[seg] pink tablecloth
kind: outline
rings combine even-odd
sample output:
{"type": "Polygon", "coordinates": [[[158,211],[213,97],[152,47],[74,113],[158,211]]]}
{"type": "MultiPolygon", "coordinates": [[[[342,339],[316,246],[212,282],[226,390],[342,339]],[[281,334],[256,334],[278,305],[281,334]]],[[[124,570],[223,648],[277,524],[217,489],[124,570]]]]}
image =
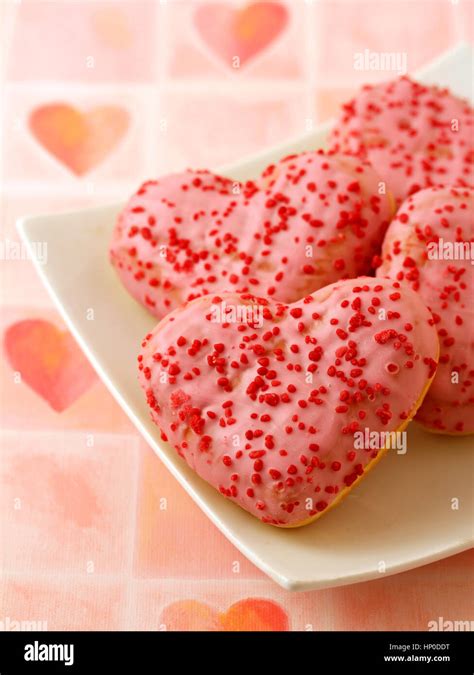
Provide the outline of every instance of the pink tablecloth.
{"type": "MultiPolygon", "coordinates": [[[[60,210],[124,198],[142,179],[185,166],[215,166],[302,132],[333,114],[359,83],[391,77],[385,72],[360,72],[353,69],[354,54],[365,49],[406,53],[409,72],[471,34],[473,4],[467,1],[364,1],[256,3],[235,15],[229,2],[156,1],[53,2],[4,0],[1,4],[3,35],[4,133],[1,217],[3,252],[17,239],[13,223],[22,214],[60,210]],[[236,69],[230,58],[236,51],[242,57],[236,69]],[[95,124],[86,132],[86,117],[95,124]]],[[[319,630],[330,629],[427,629],[429,621],[469,619],[473,556],[469,552],[404,574],[344,588],[300,594],[286,593],[257,570],[215,529],[147,447],[74,346],[28,261],[3,253],[1,264],[1,328],[3,340],[0,475],[0,525],[1,539],[0,622],[33,621],[50,629],[109,629],[250,628],[319,630]]]]}

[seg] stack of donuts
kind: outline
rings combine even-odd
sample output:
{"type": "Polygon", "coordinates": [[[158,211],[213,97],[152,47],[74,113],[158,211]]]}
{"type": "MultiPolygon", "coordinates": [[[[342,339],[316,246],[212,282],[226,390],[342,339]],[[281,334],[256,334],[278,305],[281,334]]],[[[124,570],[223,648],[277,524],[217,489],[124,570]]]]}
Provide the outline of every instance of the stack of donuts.
{"type": "Polygon", "coordinates": [[[202,170],[169,175],[142,184],[116,220],[109,257],[127,291],[159,322],[137,347],[139,380],[151,415],[162,436],[196,472],[221,493],[267,524],[290,528],[314,521],[342,499],[390,449],[386,439],[403,431],[413,418],[431,432],[455,435],[474,433],[473,282],[474,268],[474,116],[470,105],[444,89],[423,85],[406,78],[364,88],[344,106],[329,138],[329,148],[289,156],[268,167],[257,180],[240,182],[202,170]],[[366,437],[382,439],[379,444],[359,442],[366,437]]]}

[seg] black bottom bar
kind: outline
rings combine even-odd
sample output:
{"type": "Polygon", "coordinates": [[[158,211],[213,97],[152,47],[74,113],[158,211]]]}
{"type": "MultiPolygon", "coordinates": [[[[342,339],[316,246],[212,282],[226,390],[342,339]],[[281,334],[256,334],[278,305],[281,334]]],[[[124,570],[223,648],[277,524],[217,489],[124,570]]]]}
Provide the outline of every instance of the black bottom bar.
{"type": "Polygon", "coordinates": [[[26,673],[108,673],[121,672],[160,673],[175,668],[181,672],[188,661],[192,670],[225,671],[228,665],[246,662],[252,673],[256,673],[260,661],[265,675],[274,664],[277,671],[288,670],[288,657],[292,660],[296,671],[302,669],[310,675],[317,674],[323,667],[331,673],[341,673],[343,668],[357,668],[357,672],[394,673],[453,673],[460,675],[473,673],[472,634],[467,632],[302,632],[280,633],[195,633],[159,632],[147,633],[125,632],[5,632],[0,634],[0,675],[16,675],[26,673]]]}

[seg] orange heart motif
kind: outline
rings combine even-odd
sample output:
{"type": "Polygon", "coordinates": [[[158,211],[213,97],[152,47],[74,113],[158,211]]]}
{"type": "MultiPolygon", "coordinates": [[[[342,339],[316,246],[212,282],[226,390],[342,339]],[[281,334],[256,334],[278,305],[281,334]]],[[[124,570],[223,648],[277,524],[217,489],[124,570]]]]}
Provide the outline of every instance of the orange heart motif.
{"type": "Polygon", "coordinates": [[[103,106],[97,107],[87,112],[83,112],[65,103],[52,103],[34,109],[29,118],[29,127],[34,137],[46,150],[78,176],[82,176],[98,165],[107,157],[124,135],[129,125],[129,115],[127,111],[117,106],[103,106]]]}
{"type": "Polygon", "coordinates": [[[62,412],[70,406],[95,383],[96,375],[74,340],[70,333],[61,331],[49,321],[32,319],[18,322],[8,327],[4,336],[4,346],[7,357],[13,369],[21,374],[22,380],[44,399],[56,412],[62,412]]]}
{"type": "Polygon", "coordinates": [[[96,11],[91,17],[93,29],[96,35],[103,44],[110,48],[119,50],[129,48],[133,42],[133,35],[128,23],[127,18],[118,8],[112,7],[105,7],[96,11]]]}
{"type": "Polygon", "coordinates": [[[238,66],[244,65],[267,47],[282,33],[288,22],[288,12],[285,6],[278,2],[252,2],[241,8],[228,6],[215,2],[199,5],[194,14],[194,24],[199,34],[205,43],[225,64],[233,69],[238,70],[238,66]]]}
{"type": "Polygon", "coordinates": [[[274,601],[258,598],[247,598],[233,604],[227,611],[220,613],[208,604],[193,600],[178,601],[167,606],[162,612],[160,619],[160,624],[170,631],[289,631],[289,619],[283,608],[274,601]]]}

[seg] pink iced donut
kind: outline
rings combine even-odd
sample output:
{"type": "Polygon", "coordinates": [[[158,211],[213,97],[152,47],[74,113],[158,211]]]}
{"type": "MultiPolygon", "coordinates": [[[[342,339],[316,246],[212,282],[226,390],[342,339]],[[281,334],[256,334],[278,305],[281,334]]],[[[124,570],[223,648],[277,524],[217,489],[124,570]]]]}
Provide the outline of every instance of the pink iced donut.
{"type": "Polygon", "coordinates": [[[330,146],[338,151],[351,152],[369,160],[377,172],[386,180],[388,187],[399,203],[408,196],[426,187],[450,185],[474,187],[474,124],[473,111],[467,102],[454,96],[446,89],[424,86],[405,77],[396,80],[371,86],[364,86],[352,101],[343,106],[343,111],[331,134],[330,146]]]}
{"type": "Polygon", "coordinates": [[[419,192],[405,201],[390,226],[384,242],[381,265],[377,271],[377,277],[387,276],[410,284],[432,311],[440,342],[439,368],[433,383],[417,415],[417,420],[433,430],[445,433],[474,433],[474,339],[472,333],[474,306],[474,190],[447,188],[431,188],[419,192]]]}
{"type": "Polygon", "coordinates": [[[280,526],[299,526],[313,520],[344,497],[386,451],[383,433],[403,429],[416,411],[436,370],[438,340],[431,316],[418,294],[394,281],[366,277],[334,283],[293,304],[285,305],[246,294],[226,293],[201,297],[172,312],[144,339],[139,357],[139,376],[153,420],[160,427],[163,440],[168,440],[194,471],[221,492],[262,521],[280,526]]]}
{"type": "Polygon", "coordinates": [[[159,319],[183,303],[205,294],[226,290],[263,294],[280,301],[291,302],[333,281],[369,272],[373,254],[378,252],[393,211],[391,197],[379,192],[381,181],[370,166],[353,157],[328,155],[321,152],[310,152],[287,158],[267,168],[257,183],[240,184],[205,171],[174,174],[144,184],[132,198],[119,217],[111,244],[110,257],[124,285],[135,298],[159,319]]]}

